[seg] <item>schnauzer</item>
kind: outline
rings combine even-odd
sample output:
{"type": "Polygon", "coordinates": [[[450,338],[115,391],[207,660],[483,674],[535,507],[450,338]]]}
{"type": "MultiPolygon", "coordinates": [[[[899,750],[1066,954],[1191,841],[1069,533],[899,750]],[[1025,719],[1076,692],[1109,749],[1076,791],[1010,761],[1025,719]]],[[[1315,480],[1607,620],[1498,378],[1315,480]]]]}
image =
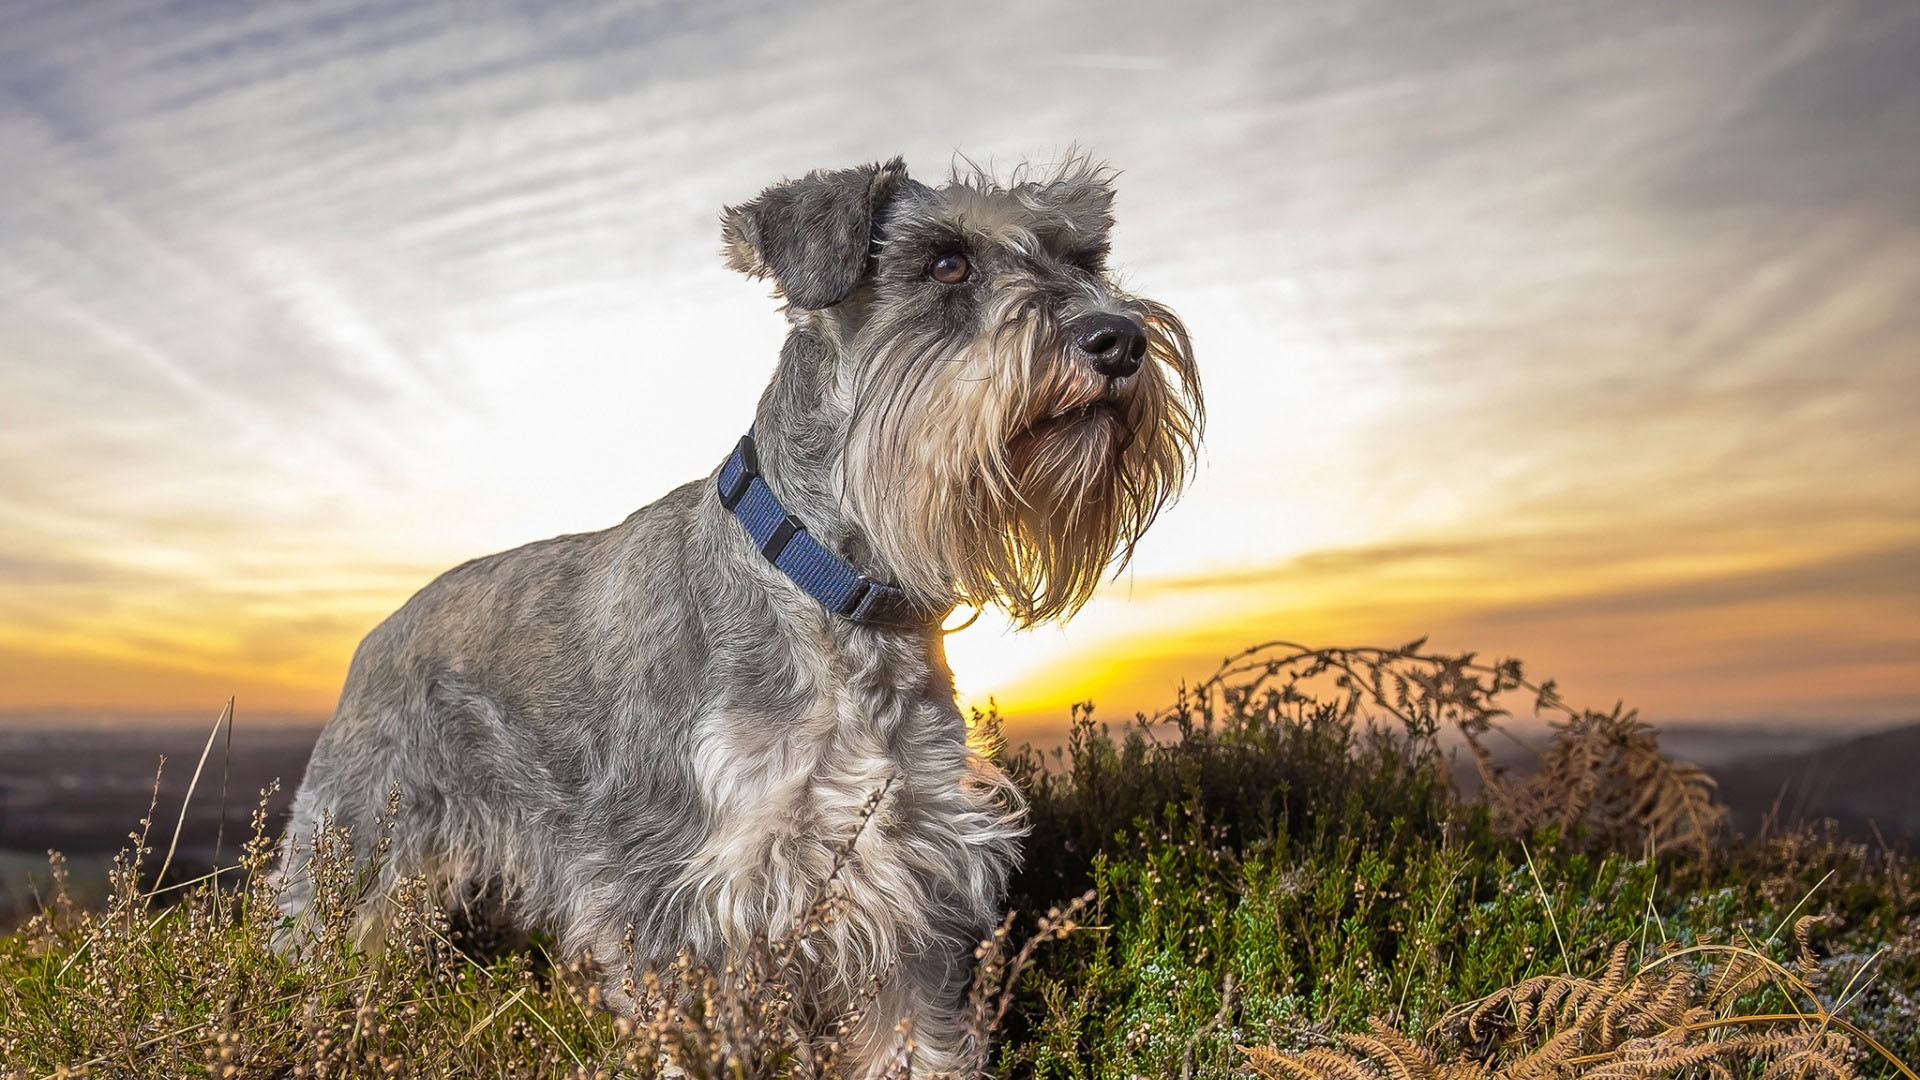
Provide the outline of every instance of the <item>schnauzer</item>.
{"type": "MultiPolygon", "coordinates": [[[[426,873],[449,891],[494,889],[518,926],[549,930],[567,952],[660,965],[683,950],[716,964],[793,925],[831,888],[841,907],[804,944],[831,972],[808,1011],[829,1017],[865,1001],[844,1045],[862,1075],[892,1062],[901,1022],[910,1020],[917,1068],[952,1068],[969,1051],[959,1009],[974,947],[995,921],[1024,826],[1021,796],[969,740],[943,652],[941,619],[958,604],[998,603],[1023,625],[1072,615],[1119,565],[1192,468],[1203,414],[1187,331],[1166,307],[1125,293],[1107,270],[1113,174],[1084,159],[1003,182],[971,172],[936,188],[911,179],[898,160],[790,180],[722,214],[727,263],[775,286],[791,328],[749,431],[719,467],[602,532],[563,536],[457,566],[429,584],[364,639],[298,792],[281,857],[281,905],[297,937],[315,889],[306,863],[321,829],[338,827],[365,861],[397,790],[389,843],[359,913],[362,943],[378,939],[397,879],[426,873]]],[[[634,1008],[610,977],[608,1001],[634,1008]]]]}

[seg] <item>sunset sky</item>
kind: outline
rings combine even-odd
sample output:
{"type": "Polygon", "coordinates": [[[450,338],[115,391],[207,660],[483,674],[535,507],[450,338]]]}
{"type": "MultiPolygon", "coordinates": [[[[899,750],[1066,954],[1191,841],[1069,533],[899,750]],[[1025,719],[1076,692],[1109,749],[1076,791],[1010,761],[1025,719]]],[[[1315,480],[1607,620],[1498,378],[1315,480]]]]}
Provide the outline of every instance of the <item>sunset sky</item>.
{"type": "Polygon", "coordinates": [[[444,567],[532,539],[606,525],[715,464],[746,426],[785,329],[766,288],[724,269],[717,212],[787,174],[904,154],[916,176],[943,176],[956,153],[1003,164],[1084,147],[1121,169],[1115,255],[1131,287],[1175,307],[1193,330],[1211,417],[1199,479],[1142,544],[1135,564],[1071,625],[1013,636],[992,613],[948,643],[963,692],[1038,728],[1089,696],[1110,716],[1158,704],[1241,645],[1277,636],[1315,644],[1395,644],[1425,633],[1441,648],[1520,656],[1580,704],[1635,703],[1653,720],[1866,726],[1920,718],[1920,8],[1908,3],[1751,3],[923,4],[212,2],[9,0],[0,16],[0,720],[207,715],[237,694],[243,716],[316,717],[330,708],[357,638],[444,567]]]}

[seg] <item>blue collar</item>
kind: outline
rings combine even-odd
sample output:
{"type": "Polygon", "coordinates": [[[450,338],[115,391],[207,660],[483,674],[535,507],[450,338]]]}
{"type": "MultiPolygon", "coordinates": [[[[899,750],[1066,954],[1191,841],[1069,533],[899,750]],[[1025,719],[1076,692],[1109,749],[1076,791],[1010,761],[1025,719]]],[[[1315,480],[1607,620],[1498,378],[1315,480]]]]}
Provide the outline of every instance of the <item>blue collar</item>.
{"type": "Polygon", "coordinates": [[[891,625],[927,625],[939,616],[913,604],[898,586],[872,580],[820,543],[781,505],[762,477],[752,431],[741,439],[717,475],[717,493],[722,505],[732,511],[763,555],[799,587],[833,613],[861,623],[891,625]]]}

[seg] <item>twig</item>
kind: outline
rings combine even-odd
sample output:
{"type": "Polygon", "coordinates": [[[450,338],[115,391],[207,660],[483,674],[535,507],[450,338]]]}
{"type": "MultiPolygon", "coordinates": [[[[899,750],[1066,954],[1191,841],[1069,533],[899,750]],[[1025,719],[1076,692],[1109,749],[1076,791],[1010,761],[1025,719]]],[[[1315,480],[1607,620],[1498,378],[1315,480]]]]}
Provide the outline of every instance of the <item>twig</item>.
{"type": "Polygon", "coordinates": [[[1228,972],[1223,980],[1221,990],[1221,1005],[1211,1019],[1193,1032],[1187,1041],[1184,1049],[1181,1080],[1193,1080],[1199,1042],[1221,1028],[1227,1023],[1233,1007],[1237,987],[1234,973],[1228,972]]]}
{"type": "Polygon", "coordinates": [[[235,699],[230,697],[217,718],[204,746],[195,770],[183,798],[174,833],[160,868],[154,879],[156,885],[163,881],[176,851],[193,795],[208,757],[223,724],[228,722],[232,714],[235,699]]]}
{"type": "Polygon", "coordinates": [[[1523,840],[1521,845],[1529,871],[1554,933],[1563,962],[1563,969],[1568,975],[1572,974],[1570,956],[1560,932],[1553,908],[1537,870],[1529,848],[1523,840]]]}

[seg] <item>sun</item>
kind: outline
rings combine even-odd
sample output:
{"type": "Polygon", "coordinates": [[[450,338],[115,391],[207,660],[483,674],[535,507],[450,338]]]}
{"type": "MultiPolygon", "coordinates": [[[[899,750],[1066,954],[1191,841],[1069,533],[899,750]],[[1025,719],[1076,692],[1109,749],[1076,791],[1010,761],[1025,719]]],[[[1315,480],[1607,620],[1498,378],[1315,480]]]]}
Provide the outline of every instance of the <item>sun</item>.
{"type": "MultiPolygon", "coordinates": [[[[1032,685],[1039,674],[1056,667],[1075,650],[1074,641],[1059,627],[1050,625],[1021,631],[999,608],[989,607],[969,626],[948,634],[945,642],[948,661],[954,673],[957,698],[962,708],[985,708],[994,703],[1003,711],[1018,711],[1041,702],[1020,701],[1008,696],[1024,685],[1032,685]]],[[[960,625],[967,617],[967,612],[956,612],[948,625],[960,625]]]]}

